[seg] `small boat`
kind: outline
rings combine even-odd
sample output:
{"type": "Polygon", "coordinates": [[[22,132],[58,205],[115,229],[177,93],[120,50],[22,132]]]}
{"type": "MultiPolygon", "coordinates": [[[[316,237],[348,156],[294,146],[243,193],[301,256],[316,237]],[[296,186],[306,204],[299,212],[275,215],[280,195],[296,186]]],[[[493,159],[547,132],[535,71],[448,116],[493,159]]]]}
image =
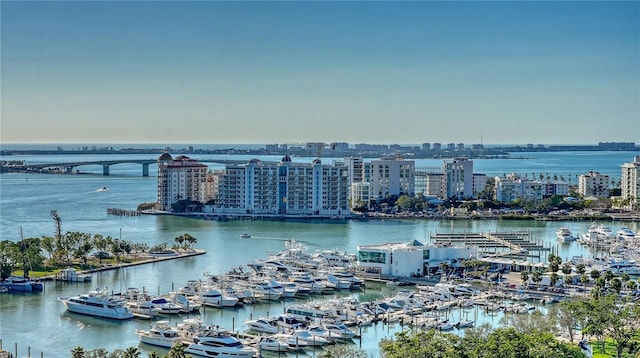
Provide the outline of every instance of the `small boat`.
{"type": "Polygon", "coordinates": [[[150,318],[156,318],[161,311],[161,309],[156,307],[154,304],[149,301],[139,300],[129,300],[125,302],[125,306],[130,311],[135,314],[142,317],[146,316],[150,318]]]}
{"type": "Polygon", "coordinates": [[[183,339],[178,333],[176,329],[170,326],[168,321],[159,321],[149,330],[135,330],[135,333],[138,335],[141,342],[151,345],[170,348],[176,343],[181,342],[183,339]]]}
{"type": "Polygon", "coordinates": [[[269,337],[263,336],[260,340],[257,345],[260,351],[281,352],[288,352],[289,348],[288,344],[279,341],[273,337],[269,337]]]}
{"type": "Polygon", "coordinates": [[[571,242],[576,240],[577,238],[570,230],[568,227],[560,227],[556,232],[557,237],[559,241],[564,242],[571,242]]]}
{"type": "Polygon", "coordinates": [[[43,284],[40,282],[33,281],[28,278],[16,276],[10,276],[0,283],[0,287],[4,287],[10,292],[39,292],[43,290],[43,284]]]}
{"type": "Polygon", "coordinates": [[[242,238],[249,238],[253,237],[251,235],[247,233],[244,233],[239,236],[242,238]]]}
{"type": "Polygon", "coordinates": [[[246,324],[250,330],[263,333],[267,333],[271,334],[278,333],[280,329],[275,319],[265,318],[260,318],[255,320],[249,320],[245,321],[245,325],[246,324]]]}
{"type": "Polygon", "coordinates": [[[96,192],[104,192],[110,190],[105,186],[103,186],[103,187],[96,190],[96,192]]]}

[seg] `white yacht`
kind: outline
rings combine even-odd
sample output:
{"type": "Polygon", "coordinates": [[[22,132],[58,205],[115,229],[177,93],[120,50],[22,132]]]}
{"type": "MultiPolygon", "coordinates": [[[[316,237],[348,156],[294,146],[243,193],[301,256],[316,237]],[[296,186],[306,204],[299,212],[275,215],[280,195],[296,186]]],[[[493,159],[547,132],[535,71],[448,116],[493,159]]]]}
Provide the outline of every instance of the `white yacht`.
{"type": "Polygon", "coordinates": [[[568,227],[560,227],[556,232],[557,238],[559,241],[564,242],[571,242],[576,240],[578,238],[576,238],[568,227]]]}
{"type": "Polygon", "coordinates": [[[278,325],[276,320],[271,318],[261,318],[254,320],[246,320],[245,323],[250,330],[263,333],[267,333],[272,334],[276,333],[281,329],[278,325]]]}
{"type": "Polygon", "coordinates": [[[182,338],[176,329],[170,326],[168,321],[158,321],[150,330],[135,330],[135,333],[138,335],[141,342],[152,345],[170,348],[176,343],[182,342],[182,338]]]}
{"type": "Polygon", "coordinates": [[[614,236],[612,231],[610,227],[606,226],[607,225],[599,224],[595,229],[595,231],[601,239],[609,239],[613,237],[614,236]]]}
{"type": "Polygon", "coordinates": [[[216,288],[210,287],[208,288],[203,288],[203,291],[199,294],[199,299],[201,303],[208,306],[219,307],[233,307],[238,303],[239,299],[236,297],[223,295],[221,291],[216,288]]]}
{"type": "Polygon", "coordinates": [[[227,358],[251,358],[256,354],[256,350],[249,347],[245,347],[240,340],[232,336],[224,329],[211,329],[204,334],[194,337],[194,343],[189,344],[185,351],[186,353],[204,357],[227,358]]]}
{"type": "Polygon", "coordinates": [[[616,234],[616,238],[620,240],[634,240],[636,237],[636,233],[628,227],[620,227],[616,234]]]}
{"type": "Polygon", "coordinates": [[[133,318],[133,313],[126,308],[123,301],[114,298],[107,293],[106,290],[95,290],[87,294],[83,294],[79,296],[69,297],[58,297],[58,300],[62,302],[68,311],[76,313],[100,317],[123,320],[133,318]]]}
{"type": "Polygon", "coordinates": [[[156,308],[160,309],[160,314],[178,314],[182,312],[182,307],[179,305],[171,302],[163,297],[158,297],[150,300],[150,301],[156,308]]]}
{"type": "Polygon", "coordinates": [[[154,304],[149,301],[139,300],[125,300],[125,307],[130,311],[135,314],[142,315],[146,316],[150,318],[154,318],[157,317],[161,310],[154,305],[154,304]]]}

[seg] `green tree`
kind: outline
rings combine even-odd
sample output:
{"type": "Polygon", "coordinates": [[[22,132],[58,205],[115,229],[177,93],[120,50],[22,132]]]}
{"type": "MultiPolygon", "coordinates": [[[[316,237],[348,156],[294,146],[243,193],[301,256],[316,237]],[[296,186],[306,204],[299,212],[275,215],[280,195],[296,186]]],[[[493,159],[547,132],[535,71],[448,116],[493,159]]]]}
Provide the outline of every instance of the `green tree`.
{"type": "Polygon", "coordinates": [[[98,251],[98,255],[99,263],[102,263],[102,257],[103,257],[102,253],[107,252],[109,246],[108,241],[103,235],[99,234],[95,234],[93,237],[93,244],[97,251],[98,251]]]}
{"type": "Polygon", "coordinates": [[[71,352],[71,357],[74,358],[84,358],[86,357],[86,353],[82,347],[78,346],[78,347],[72,349],[71,352]]]}
{"type": "Polygon", "coordinates": [[[125,349],[123,358],[139,358],[141,354],[137,347],[132,346],[125,349]]]}
{"type": "Polygon", "coordinates": [[[186,353],[186,347],[185,345],[181,343],[176,343],[178,344],[173,345],[170,350],[168,354],[168,358],[186,358],[191,356],[186,353]]]}

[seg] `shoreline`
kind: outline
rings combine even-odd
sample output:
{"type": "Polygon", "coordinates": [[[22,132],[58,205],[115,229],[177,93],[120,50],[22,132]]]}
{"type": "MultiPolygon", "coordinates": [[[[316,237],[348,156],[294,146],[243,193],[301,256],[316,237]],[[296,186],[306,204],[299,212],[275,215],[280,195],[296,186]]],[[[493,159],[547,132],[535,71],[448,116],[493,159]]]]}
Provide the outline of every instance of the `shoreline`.
{"type": "MultiPolygon", "coordinates": [[[[143,254],[150,257],[142,260],[128,263],[121,263],[116,265],[106,264],[101,267],[87,270],[78,271],[79,274],[89,274],[106,271],[142,265],[146,264],[166,261],[197,256],[206,254],[206,250],[200,249],[192,249],[191,251],[182,253],[177,252],[173,255],[162,256],[149,254],[143,254]]],[[[52,275],[44,276],[38,279],[40,281],[57,281],[57,275],[52,275]]]]}

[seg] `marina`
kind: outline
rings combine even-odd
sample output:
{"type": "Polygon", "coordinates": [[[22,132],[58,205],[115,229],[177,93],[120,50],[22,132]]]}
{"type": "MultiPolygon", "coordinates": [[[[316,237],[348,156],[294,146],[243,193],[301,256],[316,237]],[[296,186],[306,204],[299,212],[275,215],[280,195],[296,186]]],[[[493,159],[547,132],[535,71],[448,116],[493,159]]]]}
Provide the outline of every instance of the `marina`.
{"type": "MultiPolygon", "coordinates": [[[[206,274],[217,276],[258,260],[268,260],[266,253],[282,251],[288,242],[294,241],[303,245],[308,253],[329,256],[331,252],[355,253],[358,246],[417,240],[427,243],[438,233],[492,233],[529,232],[528,241],[548,250],[540,250],[526,260],[534,264],[546,265],[549,253],[558,254],[564,262],[581,259],[603,267],[612,261],[625,264],[610,253],[610,247],[584,245],[578,242],[557,242],[556,231],[563,225],[579,236],[588,231],[591,223],[578,221],[432,220],[399,219],[316,223],[239,220],[224,222],[169,216],[119,216],[107,214],[107,207],[135,208],[139,203],[155,201],[155,177],[139,177],[139,166],[121,167],[107,178],[101,176],[101,167],[96,168],[98,176],[50,176],[38,174],[3,174],[0,178],[2,197],[1,233],[3,238],[19,240],[21,226],[26,238],[54,234],[49,211],[55,208],[61,214],[63,231],[88,231],[118,237],[121,229],[123,239],[155,245],[172,242],[174,238],[187,232],[199,239],[194,247],[207,253],[178,259],[170,258],[129,267],[116,267],[92,273],[92,282],[47,281],[43,283],[43,291],[35,294],[0,294],[0,307],[2,311],[1,336],[5,349],[13,350],[15,343],[19,356],[25,356],[28,348],[34,356],[56,357],[65,356],[81,342],[85,349],[104,348],[110,350],[136,345],[144,354],[154,350],[166,355],[167,350],[140,342],[135,330],[149,330],[152,321],[137,318],[117,321],[68,312],[56,298],[78,296],[100,287],[107,287],[111,293],[126,292],[128,287],[136,287],[155,296],[177,291],[191,280],[200,280],[206,274]],[[242,233],[251,233],[251,238],[239,239],[242,233]],[[109,191],[95,192],[101,186],[107,186],[109,191]]],[[[361,289],[311,294],[306,297],[260,301],[233,308],[201,307],[198,312],[157,316],[157,320],[165,320],[175,327],[188,318],[198,317],[206,324],[245,334],[248,330],[245,320],[283,315],[289,306],[338,300],[363,303],[388,300],[381,306],[399,304],[403,297],[393,297],[407,287],[368,280],[361,289]]],[[[449,324],[461,326],[486,323],[497,325],[506,308],[516,310],[513,299],[503,297],[484,301],[487,305],[462,303],[438,309],[430,304],[421,303],[434,309],[411,316],[414,322],[421,321],[420,326],[410,323],[411,319],[389,314],[387,319],[355,327],[358,337],[352,343],[376,358],[380,340],[402,330],[415,329],[432,324],[434,315],[449,321],[441,326],[449,330],[449,324]]],[[[497,160],[478,163],[487,172],[502,172],[521,162],[497,160]]],[[[531,298],[526,303],[543,310],[540,300],[552,299],[553,292],[527,291],[531,298]]],[[[640,228],[636,222],[605,222],[614,234],[624,226],[637,233],[640,228]]],[[[590,164],[580,167],[574,163],[570,170],[582,171],[598,164],[598,157],[588,154],[590,164]]],[[[629,153],[620,153],[621,160],[606,158],[615,168],[628,157],[629,153]]],[[[516,288],[504,288],[505,292],[516,295],[523,291],[516,288]]],[[[523,167],[519,170],[531,172],[540,168],[523,167]]],[[[306,347],[304,354],[314,356],[314,351],[306,347]]],[[[522,306],[517,310],[530,312],[530,306],[522,306]]],[[[489,253],[497,249],[486,246],[489,253]]]]}

